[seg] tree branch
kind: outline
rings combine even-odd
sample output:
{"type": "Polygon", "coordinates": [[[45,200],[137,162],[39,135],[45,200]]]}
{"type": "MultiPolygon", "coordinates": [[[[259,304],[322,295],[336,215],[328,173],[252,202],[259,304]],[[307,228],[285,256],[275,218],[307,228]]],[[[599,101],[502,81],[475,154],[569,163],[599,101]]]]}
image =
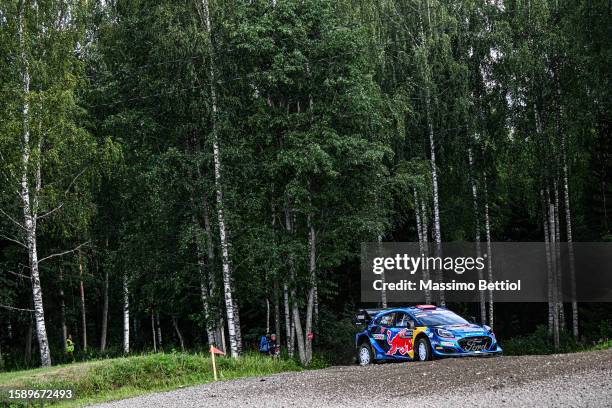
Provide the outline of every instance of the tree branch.
{"type": "Polygon", "coordinates": [[[62,208],[63,204],[62,202],[60,205],[49,211],[41,215],[36,217],[38,221],[39,220],[42,219],[52,214],[62,208]]]}
{"type": "MultiPolygon", "coordinates": [[[[36,216],[36,219],[39,220],[51,215],[55,212],[59,210],[63,207],[64,203],[63,202],[58,205],[58,206],[47,212],[39,216],[36,216]]],[[[80,171],[72,180],[64,192],[64,195],[67,195],[70,189],[76,181],[87,169],[87,167],[86,167],[80,171]]]]}
{"type": "Polygon", "coordinates": [[[23,225],[13,218],[3,210],[1,209],[0,208],[0,213],[1,213],[7,217],[7,218],[25,231],[27,231],[27,229],[23,225]]]}
{"type": "Polygon", "coordinates": [[[14,243],[18,244],[23,247],[27,249],[28,248],[26,244],[16,239],[14,239],[2,234],[0,234],[0,238],[5,239],[14,243]]]}
{"type": "Polygon", "coordinates": [[[6,305],[4,305],[0,304],[0,307],[3,308],[10,310],[20,311],[25,312],[34,312],[34,310],[32,309],[28,309],[18,308],[6,305]]]}
{"type": "Polygon", "coordinates": [[[72,186],[81,175],[87,170],[88,166],[84,168],[73,178],[73,179],[69,184],[64,193],[66,195],[69,191],[72,186]]]}
{"type": "Polygon", "coordinates": [[[31,277],[23,274],[12,271],[6,271],[9,273],[14,275],[18,277],[29,279],[31,279],[31,277]]]}
{"type": "Polygon", "coordinates": [[[88,242],[83,243],[72,249],[63,252],[52,254],[43,258],[41,258],[38,262],[39,264],[44,261],[52,258],[62,256],[76,251],[83,246],[84,246],[90,243],[90,241],[86,241],[88,242]]]}

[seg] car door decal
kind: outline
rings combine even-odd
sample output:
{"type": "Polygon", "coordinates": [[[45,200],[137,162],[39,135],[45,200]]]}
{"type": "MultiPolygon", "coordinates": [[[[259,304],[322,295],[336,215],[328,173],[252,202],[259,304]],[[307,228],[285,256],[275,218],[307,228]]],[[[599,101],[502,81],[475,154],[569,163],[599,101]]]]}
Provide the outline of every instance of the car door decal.
{"type": "Polygon", "coordinates": [[[371,336],[375,341],[376,345],[383,351],[381,352],[386,352],[388,347],[385,334],[386,328],[382,326],[375,326],[370,329],[371,336]]]}
{"type": "Polygon", "coordinates": [[[388,355],[395,355],[399,353],[404,356],[409,354],[413,347],[413,339],[412,334],[413,330],[407,329],[402,329],[394,335],[391,330],[386,330],[387,342],[390,345],[389,350],[385,353],[388,355]]]}
{"type": "MultiPolygon", "coordinates": [[[[422,327],[416,327],[413,331],[412,336],[413,334],[412,341],[413,346],[414,344],[417,336],[421,333],[426,331],[428,327],[424,327],[420,326],[422,327]]],[[[414,349],[412,346],[408,353],[409,357],[413,359],[414,359],[414,349]]]]}

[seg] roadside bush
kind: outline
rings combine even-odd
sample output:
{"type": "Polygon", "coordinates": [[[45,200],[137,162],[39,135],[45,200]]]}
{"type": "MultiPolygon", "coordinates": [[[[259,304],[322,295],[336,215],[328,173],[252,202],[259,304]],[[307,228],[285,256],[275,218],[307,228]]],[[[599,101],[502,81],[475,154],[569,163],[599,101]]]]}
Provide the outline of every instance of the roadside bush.
{"type": "Polygon", "coordinates": [[[322,309],[320,313],[319,327],[316,342],[316,346],[319,358],[326,361],[326,365],[333,364],[352,364],[355,360],[355,336],[358,330],[355,324],[355,320],[354,311],[348,311],[339,316],[329,313],[326,309],[322,309]]]}
{"type": "Polygon", "coordinates": [[[554,349],[553,339],[549,336],[547,326],[539,325],[533,333],[527,335],[519,336],[501,342],[502,347],[505,355],[526,355],[543,354],[566,353],[584,350],[587,348],[583,344],[576,342],[571,333],[565,332],[560,332],[560,345],[558,350],[554,349]]]}

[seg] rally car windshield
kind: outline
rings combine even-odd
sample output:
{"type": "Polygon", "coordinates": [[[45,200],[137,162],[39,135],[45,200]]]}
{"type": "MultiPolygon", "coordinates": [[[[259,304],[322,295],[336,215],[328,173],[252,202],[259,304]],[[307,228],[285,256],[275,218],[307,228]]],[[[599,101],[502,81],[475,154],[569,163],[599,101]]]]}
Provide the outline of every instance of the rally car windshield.
{"type": "Polygon", "coordinates": [[[416,316],[424,325],[429,326],[457,325],[469,324],[470,323],[458,315],[450,311],[446,311],[436,310],[437,311],[426,312],[417,314],[416,316]]]}

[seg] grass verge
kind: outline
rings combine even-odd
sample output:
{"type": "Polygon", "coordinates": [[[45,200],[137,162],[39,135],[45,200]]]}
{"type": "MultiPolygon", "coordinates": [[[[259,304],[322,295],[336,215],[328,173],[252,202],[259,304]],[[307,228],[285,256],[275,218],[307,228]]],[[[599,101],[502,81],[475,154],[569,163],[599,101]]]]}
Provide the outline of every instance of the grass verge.
{"type": "MultiPolygon", "coordinates": [[[[85,362],[23,371],[0,373],[0,387],[38,389],[73,389],[77,399],[57,402],[53,405],[59,407],[81,406],[86,404],[130,397],[154,391],[163,391],[213,381],[211,362],[209,355],[184,353],[159,353],[145,355],[85,362]]],[[[255,354],[248,354],[237,359],[218,357],[217,362],[220,379],[225,380],[245,377],[260,376],[289,371],[299,371],[303,369],[296,361],[287,359],[275,359],[255,354]]],[[[11,407],[27,406],[25,403],[13,403],[11,407]]]]}

